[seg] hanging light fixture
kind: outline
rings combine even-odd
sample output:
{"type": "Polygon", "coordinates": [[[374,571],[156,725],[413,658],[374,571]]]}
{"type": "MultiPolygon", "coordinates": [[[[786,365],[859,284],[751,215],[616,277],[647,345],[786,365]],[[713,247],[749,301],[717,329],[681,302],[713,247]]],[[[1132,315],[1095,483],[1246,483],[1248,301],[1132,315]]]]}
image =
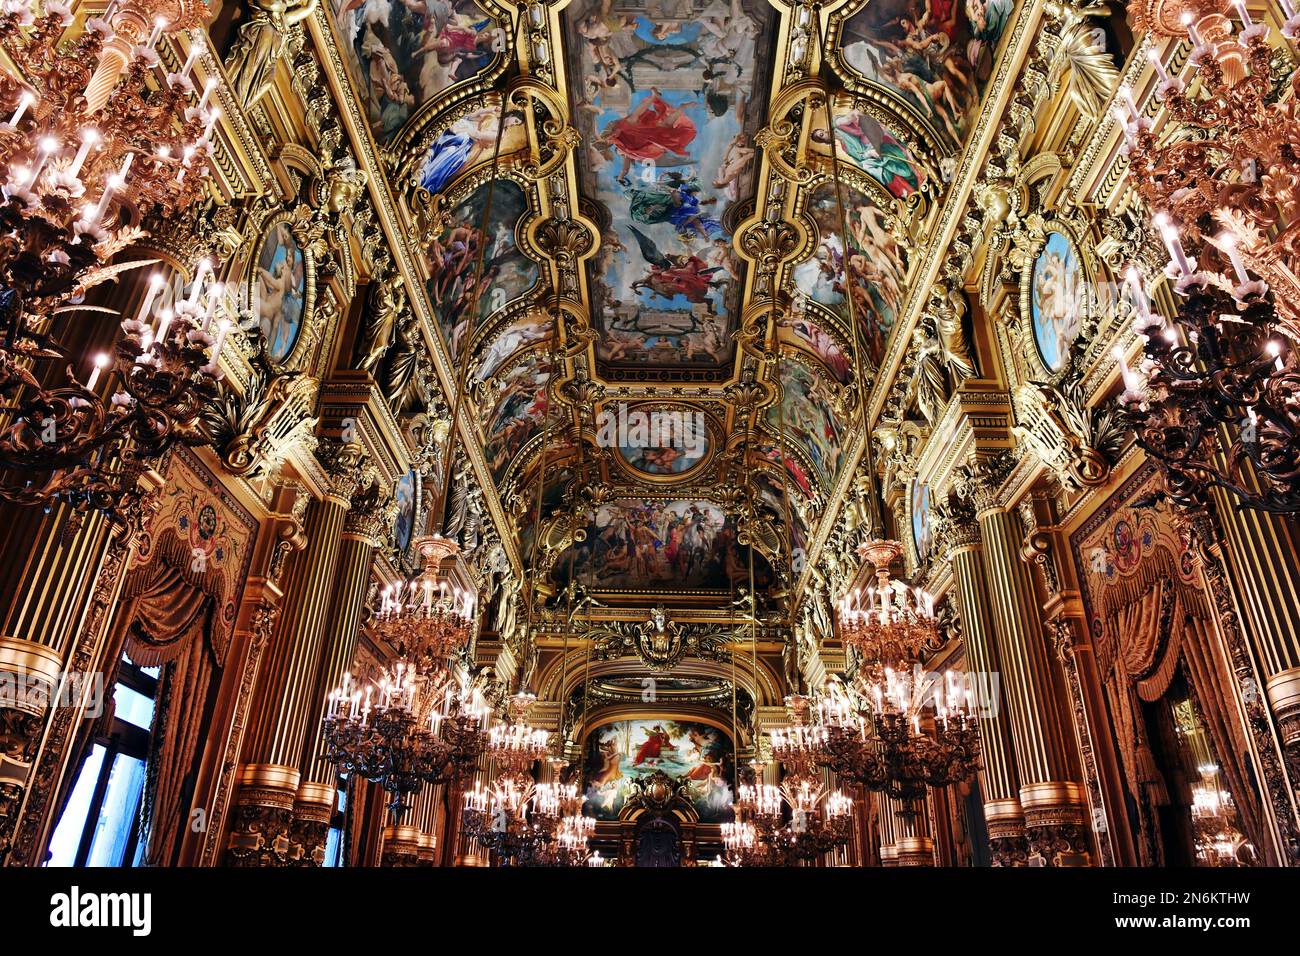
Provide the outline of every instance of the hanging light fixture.
{"type": "Polygon", "coordinates": [[[463,827],[483,846],[494,853],[502,864],[537,862],[536,855],[551,838],[561,813],[563,795],[554,784],[536,784],[531,773],[533,764],[547,755],[550,733],[528,724],[528,714],[536,698],[533,694],[520,693],[511,697],[507,705],[507,720],[489,730],[486,752],[498,772],[490,788],[478,783],[465,796],[463,827]]]}
{"type": "MultiPolygon", "coordinates": [[[[1120,402],[1142,448],[1164,466],[1171,496],[1183,505],[1202,506],[1208,488],[1221,486],[1246,506],[1281,513],[1300,512],[1300,372],[1295,351],[1300,340],[1300,176],[1300,123],[1296,103],[1300,74],[1290,75],[1290,95],[1277,95],[1268,25],[1254,22],[1242,3],[1234,4],[1239,25],[1206,0],[1179,0],[1155,5],[1131,4],[1135,20],[1159,36],[1187,36],[1194,46],[1187,62],[1197,71],[1194,86],[1167,71],[1154,49],[1148,54],[1160,80],[1155,93],[1174,123],[1194,135],[1158,138],[1126,89],[1116,116],[1124,127],[1131,182],[1149,209],[1171,258],[1166,272],[1177,298],[1177,314],[1168,322],[1151,307],[1136,267],[1129,270],[1127,282],[1135,313],[1134,327],[1145,343],[1141,368],[1131,371],[1119,356],[1125,386],[1120,402]]],[[[1295,39],[1300,18],[1287,2],[1288,17],[1281,33],[1295,39]]]]}
{"type": "Polygon", "coordinates": [[[0,14],[0,43],[21,77],[0,76],[0,176],[0,393],[8,398],[0,442],[0,496],[27,504],[61,499],[82,510],[116,511],[133,492],[139,474],[175,440],[199,442],[198,412],[215,393],[212,381],[228,321],[213,319],[222,291],[200,263],[189,298],[171,312],[150,313],[162,280],[151,283],[144,308],[124,322],[116,348],[87,361],[84,382],[75,369],[86,360],[68,356],[53,327],[87,289],[134,266],[107,263],[123,249],[146,234],[138,223],[145,216],[165,217],[194,204],[203,193],[219,109],[209,103],[216,81],[196,91],[193,70],[202,42],[194,40],[181,71],[162,75],[156,46],[165,33],[200,25],[205,6],[186,0],[126,0],[87,22],[84,32],[66,44],[62,34],[74,22],[70,7],[59,0],[46,0],[38,17],[29,4],[14,0],[0,14]],[[70,381],[60,385],[41,363],[66,362],[70,381]],[[106,401],[97,393],[111,377],[121,385],[106,401]]]}
{"type": "Polygon", "coordinates": [[[846,595],[837,606],[842,640],[858,652],[859,666],[852,691],[833,679],[810,713],[816,736],[818,762],[875,792],[882,792],[906,801],[923,798],[928,787],[942,787],[971,778],[978,766],[978,730],[973,716],[971,692],[951,670],[942,676],[924,671],[921,656],[942,646],[932,595],[891,578],[889,567],[902,555],[901,545],[897,541],[875,540],[863,545],[859,553],[875,567],[875,581],[865,592],[846,595]]]}
{"type": "Polygon", "coordinates": [[[331,693],[323,727],[327,756],[343,770],[379,783],[390,796],[389,811],[399,819],[410,806],[410,798],[424,785],[463,777],[475,764],[484,747],[488,708],[464,684],[456,685],[451,665],[451,655],[465,646],[471,636],[474,611],[473,595],[448,588],[435,579],[439,561],[430,559],[431,549],[422,547],[427,561],[422,576],[385,589],[373,626],[378,636],[396,648],[398,657],[377,683],[361,690],[346,673],[341,687],[331,693]]]}
{"type": "Polygon", "coordinates": [[[783,765],[786,774],[778,790],[788,809],[790,821],[774,834],[774,841],[786,860],[813,860],[848,842],[851,834],[852,799],[839,791],[827,791],[818,768],[824,757],[827,734],[824,727],[810,722],[811,708],[809,699],[802,695],[792,695],[785,700],[791,724],[786,728],[776,728],[769,732],[773,757],[783,765]]]}

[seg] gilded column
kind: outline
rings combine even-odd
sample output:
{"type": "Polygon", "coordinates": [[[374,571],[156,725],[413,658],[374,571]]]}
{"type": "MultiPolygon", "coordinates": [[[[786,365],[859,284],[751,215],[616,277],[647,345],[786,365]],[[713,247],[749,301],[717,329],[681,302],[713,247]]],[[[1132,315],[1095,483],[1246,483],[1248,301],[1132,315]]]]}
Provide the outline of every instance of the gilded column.
{"type": "Polygon", "coordinates": [[[1019,790],[1030,857],[1042,865],[1086,865],[1090,862],[1082,787],[1073,780],[1065,729],[1061,718],[1035,590],[1026,565],[1019,556],[1024,535],[1018,516],[998,503],[997,493],[1013,462],[1008,453],[979,457],[957,470],[957,489],[974,503],[982,540],[998,655],[1020,785],[1019,790]]]}
{"type": "MultiPolygon", "coordinates": [[[[227,849],[227,860],[232,866],[280,866],[297,861],[290,833],[301,776],[301,766],[309,722],[317,716],[314,695],[331,595],[335,589],[345,518],[355,491],[364,483],[363,453],[359,444],[331,445],[327,453],[331,485],[324,498],[310,506],[306,522],[307,548],[297,556],[289,575],[281,615],[256,688],[258,709],[248,731],[239,783],[240,788],[227,849]]],[[[303,814],[323,812],[322,788],[308,788],[303,814]]]]}
{"type": "Polygon", "coordinates": [[[954,492],[936,508],[937,536],[952,565],[955,597],[961,620],[969,684],[975,693],[981,749],[980,783],[993,866],[1024,866],[1028,858],[1024,812],[1021,806],[1015,752],[1007,717],[1002,708],[1001,668],[999,662],[981,538],[972,500],[954,492]]]}
{"type": "Polygon", "coordinates": [[[355,497],[345,518],[328,618],[325,625],[320,663],[309,705],[313,717],[306,727],[306,738],[301,760],[299,789],[296,794],[290,856],[302,865],[319,865],[324,858],[325,843],[334,806],[336,767],[324,756],[323,722],[329,693],[340,685],[353,660],[374,556],[395,516],[396,502],[380,482],[375,482],[355,497]]]}
{"type": "Polygon", "coordinates": [[[935,866],[933,840],[931,836],[928,802],[925,798],[913,801],[901,801],[892,797],[882,795],[880,805],[882,837],[882,861],[885,856],[884,834],[888,833],[890,838],[888,865],[903,867],[935,866]]]}
{"type": "Polygon", "coordinates": [[[1300,790],[1300,560],[1300,537],[1293,518],[1238,507],[1226,494],[1219,494],[1216,511],[1237,600],[1251,626],[1247,629],[1263,672],[1265,695],[1278,725],[1292,790],[1300,790]]]}

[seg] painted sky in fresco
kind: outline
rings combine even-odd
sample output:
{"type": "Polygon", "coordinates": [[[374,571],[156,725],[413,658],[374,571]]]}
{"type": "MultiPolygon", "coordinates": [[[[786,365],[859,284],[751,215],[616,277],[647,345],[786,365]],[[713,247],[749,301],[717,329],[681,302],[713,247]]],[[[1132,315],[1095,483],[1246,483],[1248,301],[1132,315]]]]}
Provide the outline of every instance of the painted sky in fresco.
{"type": "Polygon", "coordinates": [[[576,121],[585,139],[580,159],[582,193],[607,209],[610,221],[590,273],[594,318],[603,335],[596,353],[613,368],[652,364],[714,369],[730,362],[735,350],[728,337],[738,305],[740,274],[723,221],[730,204],[750,194],[755,156],[749,138],[759,116],[756,45],[771,14],[765,6],[715,0],[614,0],[581,4],[568,12],[576,121]]]}

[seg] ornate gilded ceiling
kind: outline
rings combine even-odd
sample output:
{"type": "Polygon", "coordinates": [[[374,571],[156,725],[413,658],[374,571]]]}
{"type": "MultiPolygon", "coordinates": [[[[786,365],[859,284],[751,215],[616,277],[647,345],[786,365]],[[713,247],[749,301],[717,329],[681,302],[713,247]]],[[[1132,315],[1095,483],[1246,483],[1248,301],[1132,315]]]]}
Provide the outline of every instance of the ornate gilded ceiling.
{"type": "Polygon", "coordinates": [[[848,0],[821,10],[766,0],[589,0],[520,6],[476,0],[330,0],[337,37],[395,194],[405,207],[428,306],[439,330],[437,365],[451,389],[462,379],[483,467],[513,523],[520,562],[644,604],[648,594],[719,595],[793,564],[796,578],[865,443],[864,407],[919,270],[917,259],[979,107],[1012,6],[1009,0],[848,0]],[[628,423],[675,421],[665,443],[629,438],[628,423]],[[538,477],[547,475],[540,527],[538,477]]]}

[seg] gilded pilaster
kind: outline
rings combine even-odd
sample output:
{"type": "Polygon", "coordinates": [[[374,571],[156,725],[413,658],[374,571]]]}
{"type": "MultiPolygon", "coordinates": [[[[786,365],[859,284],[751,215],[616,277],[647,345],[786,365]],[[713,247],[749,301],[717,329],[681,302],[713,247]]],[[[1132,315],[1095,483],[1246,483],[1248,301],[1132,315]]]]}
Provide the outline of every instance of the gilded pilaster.
{"type": "Polygon", "coordinates": [[[967,664],[973,685],[990,698],[977,702],[981,749],[980,783],[993,863],[998,866],[1024,865],[1027,859],[1023,811],[1019,802],[1019,787],[1014,746],[1002,707],[1001,676],[981,538],[972,502],[968,497],[952,494],[936,510],[936,530],[941,549],[947,552],[953,571],[956,597],[962,621],[967,664]]]}
{"type": "Polygon", "coordinates": [[[1089,862],[1087,829],[1081,788],[1073,781],[1067,737],[1060,713],[1036,594],[1028,569],[1020,554],[1024,533],[1016,514],[999,504],[998,491],[1013,461],[1007,453],[977,458],[957,470],[957,492],[969,496],[974,506],[984,550],[1003,694],[1006,701],[1020,784],[1019,794],[1030,858],[1042,865],[1085,865],[1089,862]]]}
{"type": "MultiPolygon", "coordinates": [[[[256,692],[258,705],[244,750],[245,770],[253,778],[241,777],[241,792],[228,847],[228,860],[234,865],[282,865],[315,856],[315,849],[289,839],[309,724],[317,715],[314,693],[328,614],[335,585],[345,517],[353,496],[364,481],[363,450],[356,444],[331,444],[327,456],[332,484],[325,497],[309,507],[306,525],[308,545],[291,567],[280,618],[256,692]],[[255,796],[259,810],[250,812],[245,805],[255,796]]],[[[303,795],[304,820],[318,828],[320,793],[310,788],[303,795]]]]}

